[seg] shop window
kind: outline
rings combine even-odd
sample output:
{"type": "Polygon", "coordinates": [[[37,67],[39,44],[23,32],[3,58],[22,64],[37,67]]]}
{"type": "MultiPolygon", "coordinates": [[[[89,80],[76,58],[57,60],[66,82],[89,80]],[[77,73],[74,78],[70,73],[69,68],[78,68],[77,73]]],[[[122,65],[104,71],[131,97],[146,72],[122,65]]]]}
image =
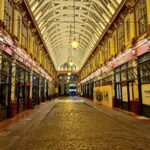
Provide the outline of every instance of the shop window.
{"type": "Polygon", "coordinates": [[[9,91],[10,93],[9,89],[10,77],[9,79],[10,72],[11,62],[10,57],[4,54],[2,56],[2,61],[1,68],[0,72],[1,70],[0,83],[0,107],[4,107],[7,106],[8,103],[9,91]]]}
{"type": "Polygon", "coordinates": [[[125,37],[124,36],[124,26],[123,22],[121,22],[118,29],[118,49],[119,51],[124,48],[125,37]]]}
{"type": "Polygon", "coordinates": [[[12,15],[12,1],[10,0],[5,0],[4,9],[4,25],[7,31],[11,31],[12,15]]]}
{"type": "Polygon", "coordinates": [[[147,62],[143,63],[140,65],[141,81],[143,83],[150,83],[150,61],[147,62]]]}
{"type": "Polygon", "coordinates": [[[27,48],[27,30],[25,25],[23,21],[22,26],[22,46],[25,48],[27,48]]]}
{"type": "Polygon", "coordinates": [[[127,42],[131,41],[130,40],[130,19],[128,18],[126,22],[126,34],[127,42]]]}
{"type": "Polygon", "coordinates": [[[121,73],[121,77],[122,81],[126,81],[127,79],[127,75],[126,70],[123,70],[121,73]]]}
{"type": "Polygon", "coordinates": [[[135,68],[131,67],[129,68],[128,69],[128,80],[135,80],[136,79],[136,75],[134,71],[135,68]]]}
{"type": "Polygon", "coordinates": [[[127,64],[121,66],[121,79],[122,81],[126,81],[127,80],[127,76],[126,67],[127,69],[126,65],[127,64]]]}
{"type": "Polygon", "coordinates": [[[146,0],[139,0],[136,6],[136,18],[137,32],[138,36],[139,35],[145,32],[146,31],[147,23],[147,13],[146,4],[146,0]]]}
{"type": "Polygon", "coordinates": [[[121,80],[120,75],[120,73],[117,73],[115,77],[115,81],[118,82],[122,81],[121,80]]]}

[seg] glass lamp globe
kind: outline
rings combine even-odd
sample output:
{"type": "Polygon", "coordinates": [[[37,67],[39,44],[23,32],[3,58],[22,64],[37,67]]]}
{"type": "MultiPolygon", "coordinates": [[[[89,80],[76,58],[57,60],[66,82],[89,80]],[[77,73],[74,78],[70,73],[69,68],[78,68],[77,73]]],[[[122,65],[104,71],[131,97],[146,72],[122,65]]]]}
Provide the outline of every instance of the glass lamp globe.
{"type": "Polygon", "coordinates": [[[73,64],[72,60],[70,63],[69,61],[69,65],[72,66],[73,64]]]}
{"type": "Polygon", "coordinates": [[[76,49],[78,47],[79,43],[74,39],[71,43],[72,48],[76,49]]]}

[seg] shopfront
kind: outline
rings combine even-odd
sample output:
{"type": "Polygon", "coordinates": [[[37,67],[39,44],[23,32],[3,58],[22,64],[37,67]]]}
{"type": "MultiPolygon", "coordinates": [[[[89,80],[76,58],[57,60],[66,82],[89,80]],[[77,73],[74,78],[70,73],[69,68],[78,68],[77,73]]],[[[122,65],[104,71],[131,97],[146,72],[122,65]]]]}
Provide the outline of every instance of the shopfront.
{"type": "Polygon", "coordinates": [[[145,55],[139,57],[138,60],[139,82],[139,95],[141,103],[141,109],[142,115],[150,117],[150,53],[148,53],[144,54],[145,55]]]}
{"type": "Polygon", "coordinates": [[[1,56],[0,69],[0,121],[6,119],[8,116],[8,110],[11,97],[10,98],[11,94],[11,75],[12,61],[10,56],[4,53],[1,53],[1,54],[0,58],[1,56]]]}
{"type": "Polygon", "coordinates": [[[39,75],[38,74],[34,72],[32,78],[32,107],[33,107],[38,104],[40,104],[39,91],[39,75]]]}
{"type": "Polygon", "coordinates": [[[114,88],[113,84],[112,80],[113,82],[113,71],[108,71],[107,73],[103,73],[101,79],[101,83],[100,90],[102,94],[102,104],[109,107],[112,107],[113,101],[112,103],[113,96],[113,92],[114,88]]]}
{"type": "MultiPolygon", "coordinates": [[[[127,80],[128,80],[127,69],[128,65],[127,64],[123,64],[125,65],[119,66],[119,67],[115,69],[115,73],[114,76],[115,74],[114,80],[115,78],[115,91],[116,103],[116,107],[118,107],[126,110],[130,110],[129,92],[129,88],[127,80]]],[[[131,85],[132,87],[132,84],[131,85]]]]}
{"type": "Polygon", "coordinates": [[[137,69],[136,62],[137,61],[133,60],[116,68],[115,71],[114,77],[115,85],[115,106],[123,109],[126,110],[134,112],[138,114],[140,113],[140,105],[138,97],[138,90],[137,73],[137,69]]]}
{"type": "Polygon", "coordinates": [[[28,68],[21,63],[17,61],[16,64],[16,80],[15,93],[17,101],[17,113],[19,113],[23,111],[28,108],[29,97],[30,89],[30,73],[29,68],[28,68]]]}

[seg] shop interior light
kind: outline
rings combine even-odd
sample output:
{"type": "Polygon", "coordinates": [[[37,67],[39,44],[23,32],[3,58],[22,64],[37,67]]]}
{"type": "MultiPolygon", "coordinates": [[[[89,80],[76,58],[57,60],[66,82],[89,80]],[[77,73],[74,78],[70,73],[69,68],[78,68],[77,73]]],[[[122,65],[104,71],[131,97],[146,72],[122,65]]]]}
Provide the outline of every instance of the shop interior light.
{"type": "Polygon", "coordinates": [[[68,73],[69,77],[71,74],[69,71],[68,73]]]}

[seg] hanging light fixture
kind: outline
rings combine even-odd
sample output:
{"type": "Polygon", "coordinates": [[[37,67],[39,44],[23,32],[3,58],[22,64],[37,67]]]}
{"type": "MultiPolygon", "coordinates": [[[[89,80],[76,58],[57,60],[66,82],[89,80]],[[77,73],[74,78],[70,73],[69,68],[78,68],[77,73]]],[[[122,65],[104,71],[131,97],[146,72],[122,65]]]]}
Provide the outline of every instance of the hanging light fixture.
{"type": "Polygon", "coordinates": [[[77,48],[79,44],[76,40],[74,36],[74,39],[71,43],[72,48],[76,49],[77,48]]]}
{"type": "Polygon", "coordinates": [[[74,1],[74,38],[72,42],[71,43],[72,48],[76,49],[78,47],[79,43],[76,41],[75,36],[75,0],[74,1]]]}
{"type": "Polygon", "coordinates": [[[68,76],[72,75],[70,74],[72,73],[68,72],[68,76]]]}
{"type": "Polygon", "coordinates": [[[73,65],[72,59],[69,63],[70,66],[74,66],[73,65]]]}

